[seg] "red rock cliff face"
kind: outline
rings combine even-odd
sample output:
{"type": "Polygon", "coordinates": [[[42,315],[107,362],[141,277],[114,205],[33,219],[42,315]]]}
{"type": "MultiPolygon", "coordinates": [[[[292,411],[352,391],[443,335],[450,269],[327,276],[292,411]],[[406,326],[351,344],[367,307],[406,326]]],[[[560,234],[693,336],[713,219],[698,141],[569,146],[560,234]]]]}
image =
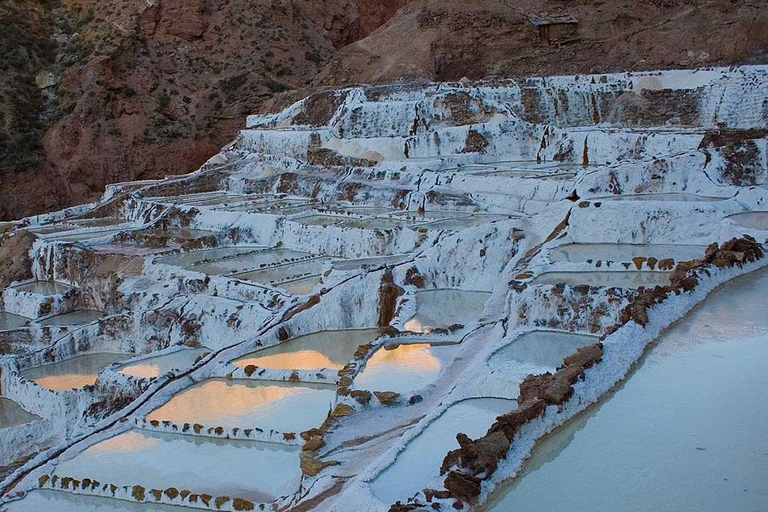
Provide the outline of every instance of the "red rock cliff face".
{"type": "MultiPolygon", "coordinates": [[[[295,0],[74,0],[52,1],[49,11],[40,15],[40,8],[24,10],[39,27],[42,19],[51,19],[53,50],[47,59],[26,59],[26,69],[21,74],[25,97],[43,94],[42,100],[24,102],[28,112],[17,119],[41,118],[41,129],[29,127],[29,135],[17,138],[33,140],[34,144],[16,144],[22,157],[36,151],[37,158],[0,171],[0,219],[16,218],[97,199],[107,183],[191,172],[231,140],[257,106],[276,93],[307,85],[340,46],[370,33],[404,1],[341,0],[315,1],[295,0]],[[55,78],[41,90],[33,83],[37,72],[51,69],[55,78]]],[[[0,92],[6,86],[17,90],[19,81],[0,73],[0,92]]],[[[0,39],[7,48],[18,43],[18,38],[0,39]]],[[[20,5],[40,3],[36,0],[8,0],[20,5]]],[[[42,29],[39,39],[44,43],[50,34],[42,29]]]]}

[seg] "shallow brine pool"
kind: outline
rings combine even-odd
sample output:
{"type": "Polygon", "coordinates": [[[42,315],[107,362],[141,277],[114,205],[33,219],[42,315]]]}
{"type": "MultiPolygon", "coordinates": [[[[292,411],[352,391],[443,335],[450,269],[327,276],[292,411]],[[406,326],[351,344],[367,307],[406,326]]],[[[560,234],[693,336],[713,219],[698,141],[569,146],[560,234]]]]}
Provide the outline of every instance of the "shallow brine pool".
{"type": "Polygon", "coordinates": [[[274,369],[301,370],[325,369],[338,370],[349,363],[358,347],[375,339],[381,334],[382,329],[363,329],[353,330],[324,331],[305,335],[253,353],[232,362],[242,368],[252,365],[262,368],[274,369]]]}
{"type": "Polygon", "coordinates": [[[404,344],[391,348],[383,347],[378,349],[368,361],[364,369],[354,380],[354,386],[358,389],[373,391],[392,391],[403,394],[425,388],[434,382],[444,368],[454,360],[459,350],[459,345],[449,345],[433,346],[428,344],[404,344]]]}
{"type": "MultiPolygon", "coordinates": [[[[19,404],[14,401],[4,397],[0,397],[0,429],[8,428],[24,424],[40,418],[37,415],[30,413],[22,408],[19,404]]],[[[6,464],[11,461],[5,461],[6,464]]]]}
{"type": "Polygon", "coordinates": [[[286,264],[255,271],[239,274],[232,276],[240,279],[265,284],[271,284],[282,287],[297,294],[304,294],[299,292],[309,293],[312,289],[320,280],[320,275],[324,268],[326,263],[331,261],[331,258],[322,257],[318,258],[314,258],[299,262],[286,264]]]}
{"type": "Polygon", "coordinates": [[[264,251],[267,248],[263,246],[236,246],[202,250],[170,255],[161,257],[155,259],[155,263],[177,266],[187,268],[191,268],[199,264],[231,259],[244,255],[254,255],[264,251]]]}
{"type": "Polygon", "coordinates": [[[763,511],[768,500],[768,435],[768,410],[753,393],[768,388],[768,317],[763,313],[768,294],[768,272],[764,271],[740,278],[715,291],[709,298],[664,335],[626,382],[598,405],[541,441],[524,467],[523,474],[502,492],[488,509],[497,512],[512,510],[582,510],[614,512],[645,510],[669,512],[763,511]]]}
{"type": "Polygon", "coordinates": [[[29,369],[22,372],[24,377],[35,382],[41,386],[53,390],[68,390],[94,384],[100,372],[111,364],[124,360],[131,356],[126,354],[104,353],[92,353],[29,369]]]}
{"type": "Polygon", "coordinates": [[[35,490],[27,494],[22,500],[0,506],[0,510],[10,512],[41,512],[45,511],[52,512],[179,512],[190,509],[168,505],[145,503],[135,503],[114,499],[73,494],[68,492],[45,490],[35,490]]]}
{"type": "Polygon", "coordinates": [[[706,247],[697,245],[672,245],[630,244],[574,243],[564,245],[551,250],[549,254],[549,259],[554,262],[580,263],[601,261],[631,262],[633,258],[655,258],[659,260],[671,258],[677,261],[689,261],[703,257],[706,247]]]}
{"type": "Polygon", "coordinates": [[[199,357],[210,351],[204,347],[197,349],[182,349],[172,353],[145,359],[122,367],[118,372],[138,378],[153,378],[167,373],[173,370],[180,370],[190,368],[199,357]]]}
{"type": "Polygon", "coordinates": [[[405,329],[412,332],[427,333],[437,328],[446,328],[456,324],[465,325],[478,319],[482,313],[486,302],[490,296],[489,292],[448,289],[436,289],[416,292],[416,314],[405,323],[405,329]]]}
{"type": "Polygon", "coordinates": [[[416,225],[415,227],[433,230],[459,231],[479,226],[485,224],[511,218],[503,215],[473,215],[467,217],[451,219],[447,219],[416,225]]]}
{"type": "Polygon", "coordinates": [[[641,286],[648,287],[653,287],[658,285],[665,286],[670,284],[668,272],[650,271],[585,271],[581,272],[545,272],[535,277],[531,283],[535,285],[551,285],[564,284],[572,286],[585,285],[600,287],[613,287],[633,289],[641,286]]]}
{"type": "Polygon", "coordinates": [[[0,312],[0,331],[18,329],[24,327],[31,319],[21,316],[1,311],[0,312]]]}
{"type": "Polygon", "coordinates": [[[279,264],[283,264],[298,259],[306,258],[311,255],[307,253],[285,249],[268,249],[264,250],[251,252],[217,261],[211,261],[192,266],[187,266],[188,269],[210,275],[230,275],[279,264]]]}
{"type": "Polygon", "coordinates": [[[768,230],[768,212],[762,211],[756,211],[752,212],[745,212],[729,216],[728,218],[740,226],[747,228],[761,230],[768,230]]]}
{"type": "Polygon", "coordinates": [[[300,384],[284,382],[212,379],[198,384],[176,395],[164,405],[147,415],[148,420],[170,421],[177,424],[198,423],[208,427],[221,426],[227,428],[260,428],[267,431],[272,430],[280,432],[299,432],[321,425],[332,406],[336,389],[335,385],[300,384]]]}
{"type": "Polygon", "coordinates": [[[68,461],[60,463],[54,472],[61,477],[69,476],[81,480],[86,478],[120,486],[140,485],[148,489],[164,489],[171,487],[199,494],[223,495],[247,499],[255,502],[268,501],[293,490],[292,484],[300,474],[298,459],[300,447],[250,441],[222,440],[164,433],[132,430],[94,445],[68,461]]]}
{"type": "Polygon", "coordinates": [[[688,193],[650,193],[648,194],[619,195],[591,198],[590,201],[660,201],[665,202],[669,201],[674,202],[712,202],[725,200],[726,198],[701,196],[688,193]]]}
{"type": "Polygon", "coordinates": [[[83,325],[98,320],[104,316],[103,312],[91,310],[77,310],[71,312],[62,314],[47,318],[38,322],[41,325],[74,326],[83,325]]]}
{"type": "Polygon", "coordinates": [[[502,372],[513,365],[530,365],[537,368],[540,372],[553,371],[560,366],[565,358],[573,354],[581,347],[594,344],[598,341],[599,337],[560,331],[537,330],[525,333],[497,351],[489,358],[488,365],[493,370],[502,372]]]}
{"type": "Polygon", "coordinates": [[[492,398],[479,398],[466,400],[453,405],[407,445],[391,466],[377,476],[371,483],[372,491],[378,499],[387,504],[402,501],[427,487],[440,488],[438,481],[441,464],[448,451],[459,447],[455,437],[459,433],[464,433],[471,438],[477,438],[485,434],[497,417],[516,408],[516,401],[492,398]]]}
{"type": "Polygon", "coordinates": [[[33,293],[48,296],[63,294],[73,288],[68,285],[53,281],[36,281],[25,284],[15,287],[16,291],[33,293]]]}

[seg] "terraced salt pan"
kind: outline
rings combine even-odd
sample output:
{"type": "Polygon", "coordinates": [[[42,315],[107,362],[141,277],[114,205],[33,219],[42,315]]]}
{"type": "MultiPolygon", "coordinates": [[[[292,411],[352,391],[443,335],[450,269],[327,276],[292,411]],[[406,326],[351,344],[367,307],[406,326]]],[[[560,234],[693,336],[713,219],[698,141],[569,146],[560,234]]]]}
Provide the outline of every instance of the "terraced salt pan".
{"type": "Polygon", "coordinates": [[[237,366],[244,368],[250,364],[262,368],[274,369],[301,370],[326,369],[339,370],[350,361],[358,347],[375,339],[382,333],[383,329],[363,329],[359,330],[347,330],[325,331],[310,334],[287,341],[275,346],[263,349],[233,361],[237,366]]]}
{"type": "Polygon", "coordinates": [[[479,226],[484,224],[510,218],[503,215],[473,215],[467,217],[441,220],[417,225],[418,228],[425,228],[431,230],[436,230],[459,231],[479,226]]]}
{"type": "Polygon", "coordinates": [[[131,221],[128,219],[113,217],[104,217],[106,218],[85,219],[81,219],[70,221],[72,223],[82,227],[106,227],[119,225],[128,223],[131,221]]]}
{"type": "Polygon", "coordinates": [[[301,224],[310,225],[323,226],[323,227],[335,225],[342,222],[346,219],[342,216],[324,215],[312,215],[308,216],[294,219],[293,220],[301,224]]]}
{"type": "Polygon", "coordinates": [[[394,218],[371,218],[369,219],[356,219],[347,221],[339,225],[340,227],[345,228],[369,229],[388,230],[392,230],[401,227],[405,227],[408,223],[403,220],[401,220],[394,218]]]}
{"type": "Polygon", "coordinates": [[[46,236],[45,239],[48,240],[63,242],[73,242],[82,241],[114,235],[124,230],[122,229],[108,229],[110,230],[88,231],[83,232],[79,231],[74,233],[67,232],[46,236]]]}
{"type": "Polygon", "coordinates": [[[252,441],[223,440],[165,433],[131,430],[122,434],[92,446],[72,459],[58,465],[54,473],[62,477],[69,476],[80,480],[88,478],[120,486],[141,485],[147,489],[172,487],[189,490],[195,493],[239,497],[256,502],[269,501],[293,490],[293,482],[299,477],[298,447],[252,441]]]}
{"type": "Polygon", "coordinates": [[[641,286],[648,287],[653,287],[657,285],[669,285],[669,273],[656,271],[585,271],[581,272],[547,272],[540,274],[533,279],[531,285],[551,285],[564,284],[572,286],[583,285],[602,287],[613,287],[633,289],[641,286]]]}
{"type": "Polygon", "coordinates": [[[556,370],[563,362],[565,358],[575,353],[579,348],[596,343],[600,337],[559,331],[543,330],[538,330],[525,333],[515,339],[510,343],[497,351],[489,358],[488,365],[492,371],[498,371],[503,372],[513,365],[529,365],[541,370],[537,373],[556,370]]]}
{"type": "Polygon", "coordinates": [[[297,296],[310,294],[321,280],[321,276],[312,276],[304,278],[286,281],[276,284],[281,288],[293,295],[297,295],[297,296]]]}
{"type": "Polygon", "coordinates": [[[392,391],[403,394],[422,389],[433,383],[444,368],[454,360],[459,350],[459,346],[446,345],[434,346],[427,344],[403,344],[392,348],[382,347],[376,351],[366,364],[365,369],[354,378],[354,386],[358,389],[373,391],[392,391]]]}
{"type": "Polygon", "coordinates": [[[749,390],[765,389],[768,358],[768,317],[763,313],[768,294],[768,272],[764,271],[741,277],[712,293],[701,305],[667,331],[624,384],[597,405],[542,440],[524,466],[521,475],[503,490],[487,510],[498,512],[514,510],[580,510],[620,512],[636,510],[718,512],[728,510],[763,511],[768,500],[766,480],[768,473],[768,412],[749,390]]]}
{"type": "Polygon", "coordinates": [[[397,211],[393,208],[370,206],[352,206],[350,207],[339,207],[331,208],[332,211],[341,212],[346,214],[366,216],[375,216],[388,214],[397,211]]]}
{"type": "Polygon", "coordinates": [[[145,359],[122,367],[118,371],[123,374],[132,376],[138,378],[154,378],[167,373],[173,370],[181,370],[191,367],[197,359],[210,350],[204,348],[197,349],[182,349],[172,353],[145,359]]]}
{"type": "Polygon", "coordinates": [[[24,377],[35,382],[41,386],[53,390],[67,390],[75,388],[80,388],[87,385],[93,385],[96,381],[99,373],[105,368],[113,363],[118,362],[131,356],[126,354],[102,353],[92,353],[41,366],[31,368],[22,372],[24,377]]]}
{"type": "Polygon", "coordinates": [[[395,265],[400,264],[412,258],[413,256],[406,254],[399,255],[376,257],[364,258],[345,260],[333,260],[332,265],[333,269],[342,271],[355,270],[367,267],[372,267],[388,265],[395,265]]]}
{"type": "Polygon", "coordinates": [[[151,236],[166,237],[179,240],[193,240],[204,237],[215,236],[215,232],[206,230],[182,228],[168,228],[166,229],[152,229],[139,232],[141,234],[151,236]]]}
{"type": "Polygon", "coordinates": [[[258,428],[283,432],[300,432],[319,425],[323,422],[332,406],[336,390],[335,386],[263,381],[232,381],[224,379],[211,379],[195,385],[176,395],[165,404],[147,415],[148,420],[170,421],[177,424],[198,423],[207,426],[221,426],[225,428],[258,428]]]}
{"type": "Polygon", "coordinates": [[[266,269],[235,275],[239,279],[268,284],[272,283],[277,284],[292,280],[296,278],[310,276],[318,276],[315,280],[315,285],[319,280],[319,276],[327,262],[331,261],[331,258],[322,257],[318,258],[314,258],[304,261],[277,266],[266,269]]]}
{"type": "Polygon", "coordinates": [[[292,260],[306,258],[311,255],[307,253],[285,249],[271,249],[246,254],[213,262],[202,263],[193,267],[186,267],[192,270],[210,275],[231,275],[253,270],[254,269],[286,263],[292,260]]]}
{"type": "Polygon", "coordinates": [[[38,322],[41,325],[51,325],[72,326],[83,325],[98,320],[104,316],[104,312],[82,309],[84,310],[77,310],[67,313],[47,318],[38,322]]]}
{"type": "Polygon", "coordinates": [[[36,490],[29,493],[21,500],[10,503],[0,510],[11,512],[40,512],[44,511],[55,512],[179,512],[190,509],[167,505],[147,503],[135,503],[113,499],[80,495],[57,491],[45,490],[36,490]]]}
{"type": "Polygon", "coordinates": [[[15,402],[7,398],[0,397],[0,429],[9,428],[27,423],[40,418],[36,415],[28,412],[15,402]]]}
{"type": "Polygon", "coordinates": [[[702,257],[706,248],[705,246],[691,245],[671,245],[629,244],[575,243],[561,246],[550,251],[549,259],[554,262],[583,263],[589,260],[598,261],[630,262],[633,258],[642,257],[648,258],[653,257],[659,260],[667,258],[671,258],[677,261],[688,261],[702,257]]]}
{"type": "Polygon", "coordinates": [[[768,212],[764,211],[754,211],[750,212],[745,212],[729,216],[728,218],[740,226],[747,228],[761,230],[768,230],[768,212]]]}
{"type": "Polygon", "coordinates": [[[46,235],[68,231],[75,229],[77,227],[72,225],[66,224],[50,224],[52,225],[39,226],[35,226],[27,227],[26,229],[38,235],[46,235]]]}
{"type": "Polygon", "coordinates": [[[263,246],[240,246],[236,247],[227,247],[195,251],[161,257],[154,259],[156,263],[171,265],[186,268],[190,268],[201,263],[210,262],[232,258],[242,255],[253,254],[259,251],[262,251],[267,248],[263,246]]]}
{"type": "Polygon", "coordinates": [[[11,330],[18,329],[24,327],[31,319],[21,316],[5,312],[0,311],[0,331],[11,330]]]}
{"type": "Polygon", "coordinates": [[[404,326],[406,330],[421,333],[427,333],[437,328],[446,328],[456,324],[465,325],[478,319],[482,313],[486,302],[490,296],[489,292],[448,289],[423,290],[416,293],[416,314],[406,322],[404,326]]]}
{"type": "Polygon", "coordinates": [[[53,281],[35,281],[30,283],[25,284],[15,287],[16,291],[33,293],[45,296],[59,295],[67,292],[73,288],[65,284],[53,281]]]}
{"type": "Polygon", "coordinates": [[[592,201],[660,201],[665,202],[669,201],[674,202],[710,202],[721,201],[727,198],[701,196],[688,193],[657,193],[653,194],[618,195],[591,198],[592,201]]]}
{"type": "Polygon", "coordinates": [[[375,496],[384,503],[391,504],[397,501],[402,501],[425,488],[441,488],[431,484],[439,477],[440,467],[447,452],[459,447],[455,435],[463,432],[471,438],[477,438],[483,435],[499,415],[506,413],[516,407],[516,401],[493,398],[479,398],[466,400],[453,405],[408,444],[398,456],[394,463],[376,477],[371,483],[371,488],[375,496]]]}

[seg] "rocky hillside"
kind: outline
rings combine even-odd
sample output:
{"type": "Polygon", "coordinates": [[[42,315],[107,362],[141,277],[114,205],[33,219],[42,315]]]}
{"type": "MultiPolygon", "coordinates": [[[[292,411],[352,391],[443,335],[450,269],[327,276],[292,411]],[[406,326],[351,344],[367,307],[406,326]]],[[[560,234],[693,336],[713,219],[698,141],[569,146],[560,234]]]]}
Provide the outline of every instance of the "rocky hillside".
{"type": "Polygon", "coordinates": [[[387,24],[369,37],[345,48],[317,78],[316,83],[335,85],[362,82],[383,82],[414,77],[441,80],[476,79],[491,76],[566,74],[695,67],[719,64],[762,62],[768,57],[768,14],[763,1],[703,0],[488,0],[469,2],[458,0],[414,0],[387,24]]]}
{"type": "Polygon", "coordinates": [[[402,79],[449,80],[501,76],[685,67],[765,61],[768,55],[768,12],[760,1],[643,0],[639,1],[550,0],[210,0],[4,0],[0,12],[0,219],[16,218],[96,199],[107,183],[190,172],[214,154],[244,126],[245,114],[284,104],[316,88],[363,82],[384,82],[402,79]]]}
{"type": "Polygon", "coordinates": [[[15,218],[97,198],[107,183],[185,173],[193,170],[227,143],[244,123],[244,116],[273,94],[308,84],[338,47],[367,35],[402,4],[402,0],[373,1],[259,0],[10,0],[2,3],[0,41],[2,74],[0,78],[1,152],[0,218],[15,218]]]}

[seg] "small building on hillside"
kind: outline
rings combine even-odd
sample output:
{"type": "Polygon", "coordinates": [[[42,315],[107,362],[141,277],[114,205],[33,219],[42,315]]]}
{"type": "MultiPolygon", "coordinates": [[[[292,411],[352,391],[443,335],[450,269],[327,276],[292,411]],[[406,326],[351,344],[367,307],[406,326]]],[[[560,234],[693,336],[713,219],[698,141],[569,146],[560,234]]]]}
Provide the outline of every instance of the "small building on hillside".
{"type": "Polygon", "coordinates": [[[538,28],[540,43],[544,45],[560,44],[575,39],[577,36],[578,20],[573,16],[569,14],[560,14],[550,15],[545,13],[541,15],[532,15],[529,18],[534,27],[538,28]]]}

